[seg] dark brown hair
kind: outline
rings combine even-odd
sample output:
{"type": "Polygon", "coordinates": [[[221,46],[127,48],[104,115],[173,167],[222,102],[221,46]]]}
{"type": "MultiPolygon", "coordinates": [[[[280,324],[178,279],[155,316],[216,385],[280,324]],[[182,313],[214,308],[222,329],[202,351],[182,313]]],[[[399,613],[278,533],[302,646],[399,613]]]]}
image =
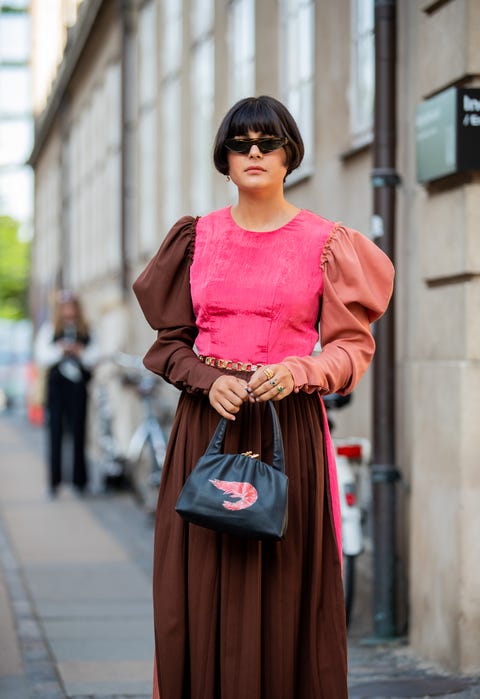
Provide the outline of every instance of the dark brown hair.
{"type": "Polygon", "coordinates": [[[296,122],[286,107],[279,101],[272,96],[264,96],[244,98],[233,105],[222,120],[216,135],[213,152],[213,158],[216,169],[222,174],[227,175],[229,169],[225,141],[236,136],[245,136],[249,130],[271,136],[285,137],[289,141],[284,148],[287,158],[287,175],[299,166],[304,156],[304,144],[296,122]]]}
{"type": "Polygon", "coordinates": [[[53,322],[55,335],[60,335],[64,328],[64,323],[62,318],[61,309],[62,305],[68,303],[74,306],[76,314],[76,321],[77,329],[80,335],[85,336],[89,334],[88,324],[85,318],[81,303],[78,297],[69,290],[61,290],[56,293],[55,302],[53,313],[53,322]]]}

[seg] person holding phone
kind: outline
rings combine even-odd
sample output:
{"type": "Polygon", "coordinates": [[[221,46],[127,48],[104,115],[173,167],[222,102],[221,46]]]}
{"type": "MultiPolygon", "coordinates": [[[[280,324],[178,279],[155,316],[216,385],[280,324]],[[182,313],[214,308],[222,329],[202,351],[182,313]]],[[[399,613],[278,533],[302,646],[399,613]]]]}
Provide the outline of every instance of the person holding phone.
{"type": "Polygon", "coordinates": [[[54,497],[63,478],[62,451],[64,428],[69,427],[73,444],[72,465],[72,481],[77,492],[81,494],[85,491],[88,481],[88,476],[85,452],[87,406],[88,395],[87,385],[98,354],[87,324],[80,301],[76,295],[66,289],[56,293],[52,324],[48,322],[41,326],[35,342],[34,354],[37,364],[46,370],[46,412],[48,437],[49,489],[50,496],[54,497]]]}

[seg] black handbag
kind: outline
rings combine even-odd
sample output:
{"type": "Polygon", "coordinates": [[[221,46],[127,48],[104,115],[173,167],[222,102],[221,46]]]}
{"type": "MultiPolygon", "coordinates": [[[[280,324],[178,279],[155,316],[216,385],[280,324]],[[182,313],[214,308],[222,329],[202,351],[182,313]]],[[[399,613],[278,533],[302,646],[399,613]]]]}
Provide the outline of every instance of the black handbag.
{"type": "Polygon", "coordinates": [[[258,455],[247,452],[240,454],[221,454],[227,422],[226,418],[221,418],[205,453],[198,461],[184,485],[176,504],[175,509],[186,521],[221,532],[262,540],[270,539],[278,540],[283,538],[287,525],[288,479],[286,475],[282,435],[277,415],[273,405],[269,403],[273,421],[273,464],[269,465],[257,459],[258,455]]]}

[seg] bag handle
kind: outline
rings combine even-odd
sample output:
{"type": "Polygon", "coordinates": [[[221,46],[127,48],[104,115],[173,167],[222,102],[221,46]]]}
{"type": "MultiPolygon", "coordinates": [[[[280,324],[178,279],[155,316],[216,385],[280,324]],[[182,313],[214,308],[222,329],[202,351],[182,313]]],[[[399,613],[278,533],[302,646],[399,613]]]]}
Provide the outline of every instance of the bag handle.
{"type": "MultiPolygon", "coordinates": [[[[268,401],[272,417],[273,425],[273,458],[272,463],[273,467],[282,472],[285,472],[285,463],[283,441],[279,419],[271,401],[268,401]]],[[[227,418],[220,418],[219,422],[213,435],[205,454],[216,454],[220,453],[224,439],[227,422],[227,418]]]]}

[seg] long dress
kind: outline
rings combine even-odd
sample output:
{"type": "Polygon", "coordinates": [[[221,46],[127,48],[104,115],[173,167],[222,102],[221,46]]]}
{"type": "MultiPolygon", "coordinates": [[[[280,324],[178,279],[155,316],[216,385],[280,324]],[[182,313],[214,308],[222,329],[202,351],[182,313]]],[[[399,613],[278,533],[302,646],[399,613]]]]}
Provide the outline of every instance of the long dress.
{"type": "MultiPolygon", "coordinates": [[[[167,452],[157,508],[154,551],[155,696],[164,699],[347,699],[346,635],[341,570],[338,495],[334,466],[328,452],[329,434],[319,394],[351,391],[369,364],[375,348],[369,325],[385,311],[392,291],[393,270],[389,259],[364,236],[303,209],[284,227],[264,234],[238,228],[228,207],[198,219],[186,217],[175,224],[156,255],[133,285],[146,319],[159,335],[144,359],[145,365],[182,390],[167,452]],[[285,363],[294,375],[295,391],[275,404],[282,428],[289,485],[288,529],[283,542],[259,542],[221,534],[184,522],[173,509],[184,482],[207,445],[219,418],[208,402],[208,392],[215,379],[226,371],[248,379],[249,371],[239,371],[236,362],[257,365],[285,363]],[[208,365],[200,357],[223,359],[227,368],[208,365]],[[312,358],[320,321],[321,353],[312,358]]],[[[271,456],[272,430],[266,403],[245,404],[227,429],[225,452],[252,450],[267,462],[271,456]]]]}

